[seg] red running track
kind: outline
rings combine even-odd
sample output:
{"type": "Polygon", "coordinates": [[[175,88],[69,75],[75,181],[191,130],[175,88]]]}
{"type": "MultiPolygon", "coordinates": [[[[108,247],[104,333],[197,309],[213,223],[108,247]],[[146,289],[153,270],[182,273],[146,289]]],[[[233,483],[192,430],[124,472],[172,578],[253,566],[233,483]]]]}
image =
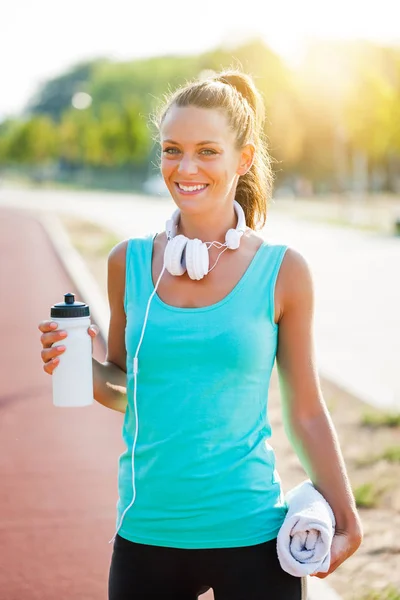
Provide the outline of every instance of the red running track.
{"type": "MultiPolygon", "coordinates": [[[[96,403],[89,407],[68,409],[53,407],[51,377],[42,369],[39,321],[48,318],[51,305],[62,300],[64,293],[75,290],[58,259],[40,222],[32,214],[16,210],[0,209],[0,329],[1,333],[0,366],[0,600],[106,600],[108,573],[113,545],[107,543],[114,535],[118,456],[124,449],[121,434],[123,415],[105,408],[96,403]]],[[[97,338],[94,343],[94,356],[99,360],[105,360],[105,343],[97,338]]]]}
{"type": "MultiPolygon", "coordinates": [[[[56,255],[44,229],[34,213],[0,208],[0,452],[0,600],[107,600],[107,586],[112,547],[108,542],[114,535],[117,494],[117,475],[118,457],[125,450],[121,435],[123,415],[105,408],[96,403],[89,407],[66,409],[52,406],[52,379],[42,369],[39,321],[48,318],[51,305],[62,300],[65,293],[76,290],[56,255]]],[[[105,343],[98,336],[94,343],[94,357],[101,361],[105,358],[105,343]]],[[[203,599],[212,600],[211,590],[203,599]]]]}

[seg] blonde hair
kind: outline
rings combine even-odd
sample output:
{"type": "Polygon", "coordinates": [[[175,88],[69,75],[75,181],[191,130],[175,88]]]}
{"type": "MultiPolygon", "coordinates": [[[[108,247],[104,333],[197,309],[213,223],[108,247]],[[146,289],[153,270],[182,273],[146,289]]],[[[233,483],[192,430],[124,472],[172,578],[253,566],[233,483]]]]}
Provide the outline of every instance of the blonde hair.
{"type": "Polygon", "coordinates": [[[222,109],[227,116],[229,125],[236,135],[236,148],[240,149],[248,143],[253,143],[255,147],[254,161],[250,170],[239,178],[236,191],[235,198],[241,205],[245,214],[247,226],[253,229],[264,227],[266,220],[268,203],[272,195],[273,177],[271,165],[271,158],[268,152],[264,132],[265,110],[263,100],[251,77],[237,69],[230,69],[216,74],[204,80],[197,80],[190,82],[171,93],[165,98],[165,102],[154,119],[154,123],[159,131],[170,108],[174,105],[180,107],[194,106],[199,108],[222,109]]]}

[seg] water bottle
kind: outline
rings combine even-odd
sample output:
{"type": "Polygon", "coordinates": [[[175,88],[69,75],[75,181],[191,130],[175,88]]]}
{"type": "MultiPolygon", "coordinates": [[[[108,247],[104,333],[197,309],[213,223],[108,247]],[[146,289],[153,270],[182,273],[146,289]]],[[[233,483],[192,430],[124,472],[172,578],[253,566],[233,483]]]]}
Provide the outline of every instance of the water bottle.
{"type": "Polygon", "coordinates": [[[55,342],[52,346],[65,345],[66,349],[60,356],[60,361],[52,375],[53,397],[53,404],[58,407],[76,407],[87,406],[93,403],[93,378],[92,355],[92,341],[88,331],[90,324],[90,315],[89,306],[82,302],[75,302],[75,297],[73,293],[66,293],[64,297],[64,302],[56,304],[51,307],[51,320],[58,323],[58,329],[67,331],[68,336],[62,340],[55,342]]]}

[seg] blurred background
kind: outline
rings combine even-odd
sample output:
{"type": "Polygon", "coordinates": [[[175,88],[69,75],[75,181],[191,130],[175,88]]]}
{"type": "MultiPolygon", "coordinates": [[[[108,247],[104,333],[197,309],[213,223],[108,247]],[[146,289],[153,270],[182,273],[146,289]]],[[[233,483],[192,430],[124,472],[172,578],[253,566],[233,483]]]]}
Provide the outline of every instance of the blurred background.
{"type": "MultiPolygon", "coordinates": [[[[105,599],[117,497],[117,458],[125,449],[121,437],[122,416],[95,403],[87,409],[54,409],[51,378],[43,374],[38,322],[49,317],[50,307],[70,291],[90,304],[92,319],[102,330],[94,345],[94,357],[104,361],[109,318],[107,298],[107,256],[121,239],[162,230],[174,207],[158,171],[159,150],[149,118],[167,93],[190,79],[235,66],[252,75],[266,103],[266,130],[276,183],[266,226],[259,234],[269,241],[288,244],[303,254],[312,269],[315,286],[315,342],[324,398],[336,428],[364,529],[363,547],[324,582],[311,578],[309,600],[400,600],[400,378],[400,5],[393,0],[368,3],[358,0],[275,2],[224,0],[131,2],[115,0],[104,8],[92,0],[71,0],[67,5],[41,0],[14,0],[1,6],[0,65],[0,327],[3,342],[0,346],[0,434],[4,450],[0,454],[0,507],[3,549],[0,553],[0,596],[6,600],[105,599]]],[[[269,398],[269,416],[273,432],[271,441],[285,492],[306,476],[283,430],[279,392],[274,369],[269,398]]]]}
{"type": "Polygon", "coordinates": [[[257,1],[218,3],[207,0],[196,6],[178,1],[173,6],[160,2],[131,4],[116,0],[111,10],[103,11],[90,1],[69,3],[69,10],[61,11],[50,1],[41,0],[34,4],[18,0],[1,9],[4,26],[0,42],[2,56],[0,110],[0,164],[2,177],[27,178],[34,183],[53,182],[108,189],[157,191],[156,150],[146,118],[166,91],[208,70],[217,70],[239,63],[252,74],[265,100],[268,118],[266,127],[276,171],[276,194],[302,196],[347,193],[400,193],[400,55],[398,25],[399,8],[395,2],[385,0],[368,6],[358,1],[319,3],[310,0],[302,3],[282,2],[263,5],[257,1]]]}

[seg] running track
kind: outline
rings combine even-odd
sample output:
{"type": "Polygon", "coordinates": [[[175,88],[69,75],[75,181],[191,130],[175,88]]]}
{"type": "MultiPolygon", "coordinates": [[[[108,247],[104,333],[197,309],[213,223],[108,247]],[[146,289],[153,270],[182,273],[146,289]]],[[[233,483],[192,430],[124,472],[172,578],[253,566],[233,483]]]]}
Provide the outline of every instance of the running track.
{"type": "MultiPolygon", "coordinates": [[[[0,209],[0,328],[2,337],[0,391],[0,478],[0,600],[106,600],[108,573],[112,547],[108,542],[114,534],[114,510],[117,497],[117,459],[123,448],[120,432],[123,416],[96,403],[89,407],[69,409],[55,408],[52,404],[51,377],[42,370],[39,322],[48,317],[50,305],[62,300],[65,292],[74,290],[38,221],[26,212],[0,209]]],[[[103,341],[95,339],[93,356],[104,361],[105,351],[103,341]]]]}
{"type": "MultiPolygon", "coordinates": [[[[0,328],[2,342],[0,352],[0,540],[0,600],[106,600],[108,576],[112,547],[108,542],[114,534],[118,457],[124,449],[121,433],[123,416],[96,403],[89,407],[68,409],[53,407],[51,377],[42,370],[40,335],[37,324],[48,317],[51,304],[62,301],[64,293],[75,290],[58,259],[40,222],[29,211],[0,208],[0,328]]],[[[104,341],[96,337],[93,356],[102,362],[105,357],[104,341]]],[[[213,600],[212,592],[202,596],[202,600],[213,600]]]]}

